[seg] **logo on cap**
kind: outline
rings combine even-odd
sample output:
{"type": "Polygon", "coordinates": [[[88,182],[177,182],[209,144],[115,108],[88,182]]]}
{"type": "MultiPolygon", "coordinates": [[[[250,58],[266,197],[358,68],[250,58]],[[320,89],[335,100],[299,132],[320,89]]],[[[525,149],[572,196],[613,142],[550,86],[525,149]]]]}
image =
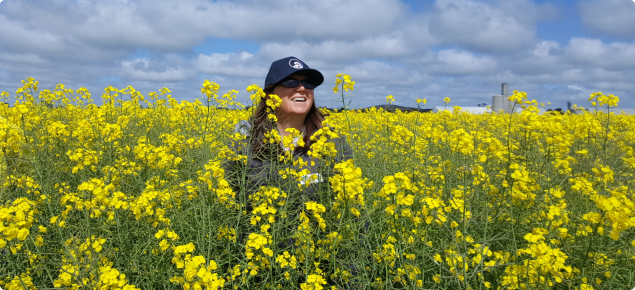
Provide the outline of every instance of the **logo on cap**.
{"type": "Polygon", "coordinates": [[[303,67],[303,65],[301,61],[297,59],[292,59],[289,61],[289,65],[293,68],[298,69],[302,69],[303,67]]]}

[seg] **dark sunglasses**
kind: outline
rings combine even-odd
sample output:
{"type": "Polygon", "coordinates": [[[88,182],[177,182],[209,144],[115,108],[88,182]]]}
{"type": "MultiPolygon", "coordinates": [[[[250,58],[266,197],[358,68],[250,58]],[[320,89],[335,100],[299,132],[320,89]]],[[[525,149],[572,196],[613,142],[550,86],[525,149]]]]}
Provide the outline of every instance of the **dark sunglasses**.
{"type": "Polygon", "coordinates": [[[289,79],[282,81],[280,84],[286,87],[290,88],[294,88],[298,87],[301,82],[305,89],[315,89],[317,86],[308,82],[303,80],[292,79],[289,79]]]}

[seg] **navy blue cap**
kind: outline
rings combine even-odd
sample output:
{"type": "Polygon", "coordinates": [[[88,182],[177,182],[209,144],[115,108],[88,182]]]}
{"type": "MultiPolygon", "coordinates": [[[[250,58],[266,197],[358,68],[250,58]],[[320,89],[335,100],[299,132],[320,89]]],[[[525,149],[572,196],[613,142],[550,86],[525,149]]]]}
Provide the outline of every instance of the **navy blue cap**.
{"type": "Polygon", "coordinates": [[[306,81],[317,86],[321,85],[323,83],[324,79],[323,75],[317,70],[309,68],[309,66],[301,60],[295,57],[291,56],[273,62],[267,75],[265,80],[265,84],[264,88],[278,83],[284,80],[292,74],[300,74],[306,76],[306,81]]]}

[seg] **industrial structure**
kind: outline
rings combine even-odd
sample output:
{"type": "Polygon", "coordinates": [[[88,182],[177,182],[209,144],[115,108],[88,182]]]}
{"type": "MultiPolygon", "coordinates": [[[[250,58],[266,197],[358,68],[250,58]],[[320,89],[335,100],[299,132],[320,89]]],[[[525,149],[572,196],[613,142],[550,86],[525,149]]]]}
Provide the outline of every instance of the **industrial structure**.
{"type": "MultiPolygon", "coordinates": [[[[508,100],[509,96],[510,96],[508,87],[508,83],[502,83],[501,88],[501,94],[499,95],[494,95],[492,98],[492,111],[494,112],[498,112],[502,111],[507,113],[511,113],[514,107],[514,103],[508,100]]],[[[518,109],[514,109],[515,112],[518,109]]]]}

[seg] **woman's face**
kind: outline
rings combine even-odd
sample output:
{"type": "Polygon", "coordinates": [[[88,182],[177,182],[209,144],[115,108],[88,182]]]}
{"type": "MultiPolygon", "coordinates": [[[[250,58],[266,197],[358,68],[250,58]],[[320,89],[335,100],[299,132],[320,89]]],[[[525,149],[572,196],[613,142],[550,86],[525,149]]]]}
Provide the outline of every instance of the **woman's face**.
{"type": "MultiPolygon", "coordinates": [[[[314,90],[312,89],[306,89],[301,82],[296,88],[289,88],[282,85],[277,85],[273,90],[273,94],[274,94],[281,98],[282,102],[279,112],[281,116],[299,115],[306,116],[310,110],[313,104],[314,90]]],[[[288,77],[299,80],[304,80],[307,78],[303,75],[294,74],[288,77]]]]}

